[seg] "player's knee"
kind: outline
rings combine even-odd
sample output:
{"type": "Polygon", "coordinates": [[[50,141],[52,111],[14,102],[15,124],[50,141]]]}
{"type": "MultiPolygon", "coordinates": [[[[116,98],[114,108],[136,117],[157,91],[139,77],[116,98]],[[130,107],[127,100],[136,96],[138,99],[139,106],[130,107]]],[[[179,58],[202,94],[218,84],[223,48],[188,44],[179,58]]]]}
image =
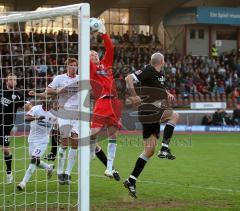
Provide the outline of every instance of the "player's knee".
{"type": "Polygon", "coordinates": [[[59,156],[63,156],[64,152],[65,153],[67,149],[68,148],[64,146],[60,146],[58,152],[59,156]]]}
{"type": "Polygon", "coordinates": [[[11,148],[6,147],[8,148],[4,147],[3,146],[3,150],[4,156],[7,156],[11,154],[10,149],[11,148]]]}
{"type": "Polygon", "coordinates": [[[102,150],[101,147],[101,145],[100,147],[97,143],[95,146],[95,153],[97,153],[102,150]]]}
{"type": "Polygon", "coordinates": [[[71,133],[71,138],[74,139],[76,139],[77,141],[78,137],[78,134],[74,132],[71,133]]]}
{"type": "Polygon", "coordinates": [[[145,147],[144,151],[144,155],[149,158],[153,156],[155,151],[155,147],[145,147]]]}
{"type": "Polygon", "coordinates": [[[108,139],[117,139],[117,134],[113,133],[115,134],[113,134],[109,136],[108,135],[108,139]]]}
{"type": "Polygon", "coordinates": [[[39,166],[40,162],[40,158],[38,157],[34,157],[34,155],[31,159],[31,164],[36,164],[34,165],[39,166]]]}
{"type": "Polygon", "coordinates": [[[68,144],[68,138],[61,138],[61,145],[63,146],[67,146],[68,144]]]}
{"type": "Polygon", "coordinates": [[[91,134],[90,136],[90,140],[94,140],[95,141],[96,140],[98,135],[96,134],[91,134]]]}
{"type": "Polygon", "coordinates": [[[149,150],[145,150],[144,153],[147,158],[151,158],[154,154],[155,150],[153,149],[149,150]]]}
{"type": "Polygon", "coordinates": [[[176,123],[179,119],[179,114],[178,113],[174,111],[172,115],[172,121],[173,119],[176,123]]]}
{"type": "Polygon", "coordinates": [[[76,145],[72,145],[71,148],[73,149],[77,149],[79,147],[76,145]]]}
{"type": "Polygon", "coordinates": [[[70,141],[70,145],[72,149],[77,149],[78,147],[78,139],[75,139],[71,138],[70,141]]]}
{"type": "Polygon", "coordinates": [[[52,131],[52,136],[56,136],[59,137],[60,135],[58,130],[54,129],[52,131]]]}
{"type": "Polygon", "coordinates": [[[119,129],[116,127],[112,126],[108,128],[108,138],[112,139],[116,139],[117,137],[117,136],[119,129]]]}
{"type": "Polygon", "coordinates": [[[101,131],[101,128],[92,128],[91,131],[91,135],[90,136],[91,140],[97,139],[98,136],[101,131]]]}

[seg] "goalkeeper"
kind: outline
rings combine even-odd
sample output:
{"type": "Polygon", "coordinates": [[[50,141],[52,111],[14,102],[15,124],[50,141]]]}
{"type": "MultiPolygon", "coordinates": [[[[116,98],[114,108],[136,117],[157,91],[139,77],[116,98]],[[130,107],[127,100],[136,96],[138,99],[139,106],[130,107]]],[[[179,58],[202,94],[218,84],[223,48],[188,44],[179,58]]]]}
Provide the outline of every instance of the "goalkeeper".
{"type": "Polygon", "coordinates": [[[104,42],[105,54],[101,60],[100,60],[97,52],[92,50],[90,53],[90,77],[94,100],[94,105],[93,114],[91,122],[91,143],[98,143],[97,142],[97,138],[100,136],[106,131],[108,138],[108,147],[107,158],[101,148],[98,144],[94,145],[94,144],[91,145],[91,153],[93,157],[96,155],[106,167],[104,174],[108,177],[113,178],[118,181],[120,180],[119,173],[114,169],[113,165],[115,157],[117,144],[116,143],[117,135],[118,131],[121,127],[120,119],[121,115],[121,102],[118,97],[114,79],[112,69],[113,62],[114,56],[114,47],[110,38],[106,31],[104,24],[99,20],[91,17],[91,31],[97,30],[95,29],[96,23],[98,24],[97,31],[101,36],[104,42]]]}

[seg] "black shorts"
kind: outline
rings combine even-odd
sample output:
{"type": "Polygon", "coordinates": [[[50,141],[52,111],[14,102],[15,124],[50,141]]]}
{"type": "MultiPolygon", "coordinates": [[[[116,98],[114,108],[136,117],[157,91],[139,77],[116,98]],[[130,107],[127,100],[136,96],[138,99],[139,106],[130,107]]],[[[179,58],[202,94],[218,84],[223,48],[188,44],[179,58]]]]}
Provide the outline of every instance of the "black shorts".
{"type": "Polygon", "coordinates": [[[8,139],[10,135],[11,131],[13,127],[12,125],[7,126],[5,125],[0,125],[0,146],[9,146],[9,139],[8,139]]]}
{"type": "Polygon", "coordinates": [[[144,104],[140,106],[139,107],[139,121],[141,122],[143,129],[142,134],[143,132],[143,138],[146,139],[150,137],[151,135],[155,135],[158,139],[159,138],[160,132],[160,121],[162,117],[164,110],[164,109],[157,107],[152,104],[144,104]]]}

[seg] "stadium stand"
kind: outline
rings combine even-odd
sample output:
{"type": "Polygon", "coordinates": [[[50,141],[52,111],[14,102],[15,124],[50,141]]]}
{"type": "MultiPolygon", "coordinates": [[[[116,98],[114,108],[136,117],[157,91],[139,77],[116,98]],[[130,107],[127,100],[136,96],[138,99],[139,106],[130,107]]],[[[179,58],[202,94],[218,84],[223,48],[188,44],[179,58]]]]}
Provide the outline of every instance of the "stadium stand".
{"type": "MultiPolygon", "coordinates": [[[[111,37],[115,45],[115,56],[113,69],[116,74],[123,77],[128,73],[139,69],[148,63],[153,52],[160,51],[165,53],[165,70],[167,77],[167,83],[171,93],[175,95],[177,100],[174,104],[175,107],[180,107],[189,106],[190,102],[201,102],[222,101],[227,102],[228,108],[234,107],[240,96],[239,83],[240,85],[240,69],[238,65],[240,58],[240,52],[232,51],[221,54],[217,58],[194,56],[189,55],[183,56],[178,53],[169,53],[163,51],[156,35],[147,34],[131,32],[131,35],[128,31],[123,35],[111,33],[111,37]]],[[[69,55],[75,56],[77,52],[77,41],[78,35],[74,32],[71,34],[65,31],[51,32],[38,32],[33,30],[29,34],[25,33],[19,34],[10,29],[10,34],[5,32],[0,34],[0,47],[2,68],[1,77],[6,76],[14,68],[14,73],[19,77],[19,83],[21,88],[30,89],[34,87],[44,88],[55,75],[64,71],[64,62],[68,54],[69,55]],[[11,58],[9,55],[11,50],[15,56],[11,58]],[[20,41],[24,42],[23,49],[20,44],[20,41]],[[23,71],[23,61],[24,63],[25,71],[23,71]],[[31,78],[35,80],[23,80],[31,78]],[[64,42],[68,39],[69,42],[64,42]]],[[[98,51],[101,57],[104,53],[101,39],[92,35],[91,40],[92,48],[98,51]]]]}

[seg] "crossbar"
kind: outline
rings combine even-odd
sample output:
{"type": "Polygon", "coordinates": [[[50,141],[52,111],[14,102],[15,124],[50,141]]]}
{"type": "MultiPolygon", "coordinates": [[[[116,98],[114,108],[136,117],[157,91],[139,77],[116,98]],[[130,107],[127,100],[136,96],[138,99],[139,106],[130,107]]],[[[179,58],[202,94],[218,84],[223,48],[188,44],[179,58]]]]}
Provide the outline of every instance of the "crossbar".
{"type": "Polygon", "coordinates": [[[85,3],[81,3],[79,4],[75,4],[71,5],[63,6],[52,8],[47,8],[43,10],[39,11],[20,12],[20,13],[13,14],[2,16],[0,16],[0,25],[7,24],[15,23],[20,22],[26,22],[32,20],[42,19],[47,18],[54,18],[59,16],[70,15],[74,15],[74,14],[78,15],[78,12],[83,5],[85,5],[85,3]]]}

